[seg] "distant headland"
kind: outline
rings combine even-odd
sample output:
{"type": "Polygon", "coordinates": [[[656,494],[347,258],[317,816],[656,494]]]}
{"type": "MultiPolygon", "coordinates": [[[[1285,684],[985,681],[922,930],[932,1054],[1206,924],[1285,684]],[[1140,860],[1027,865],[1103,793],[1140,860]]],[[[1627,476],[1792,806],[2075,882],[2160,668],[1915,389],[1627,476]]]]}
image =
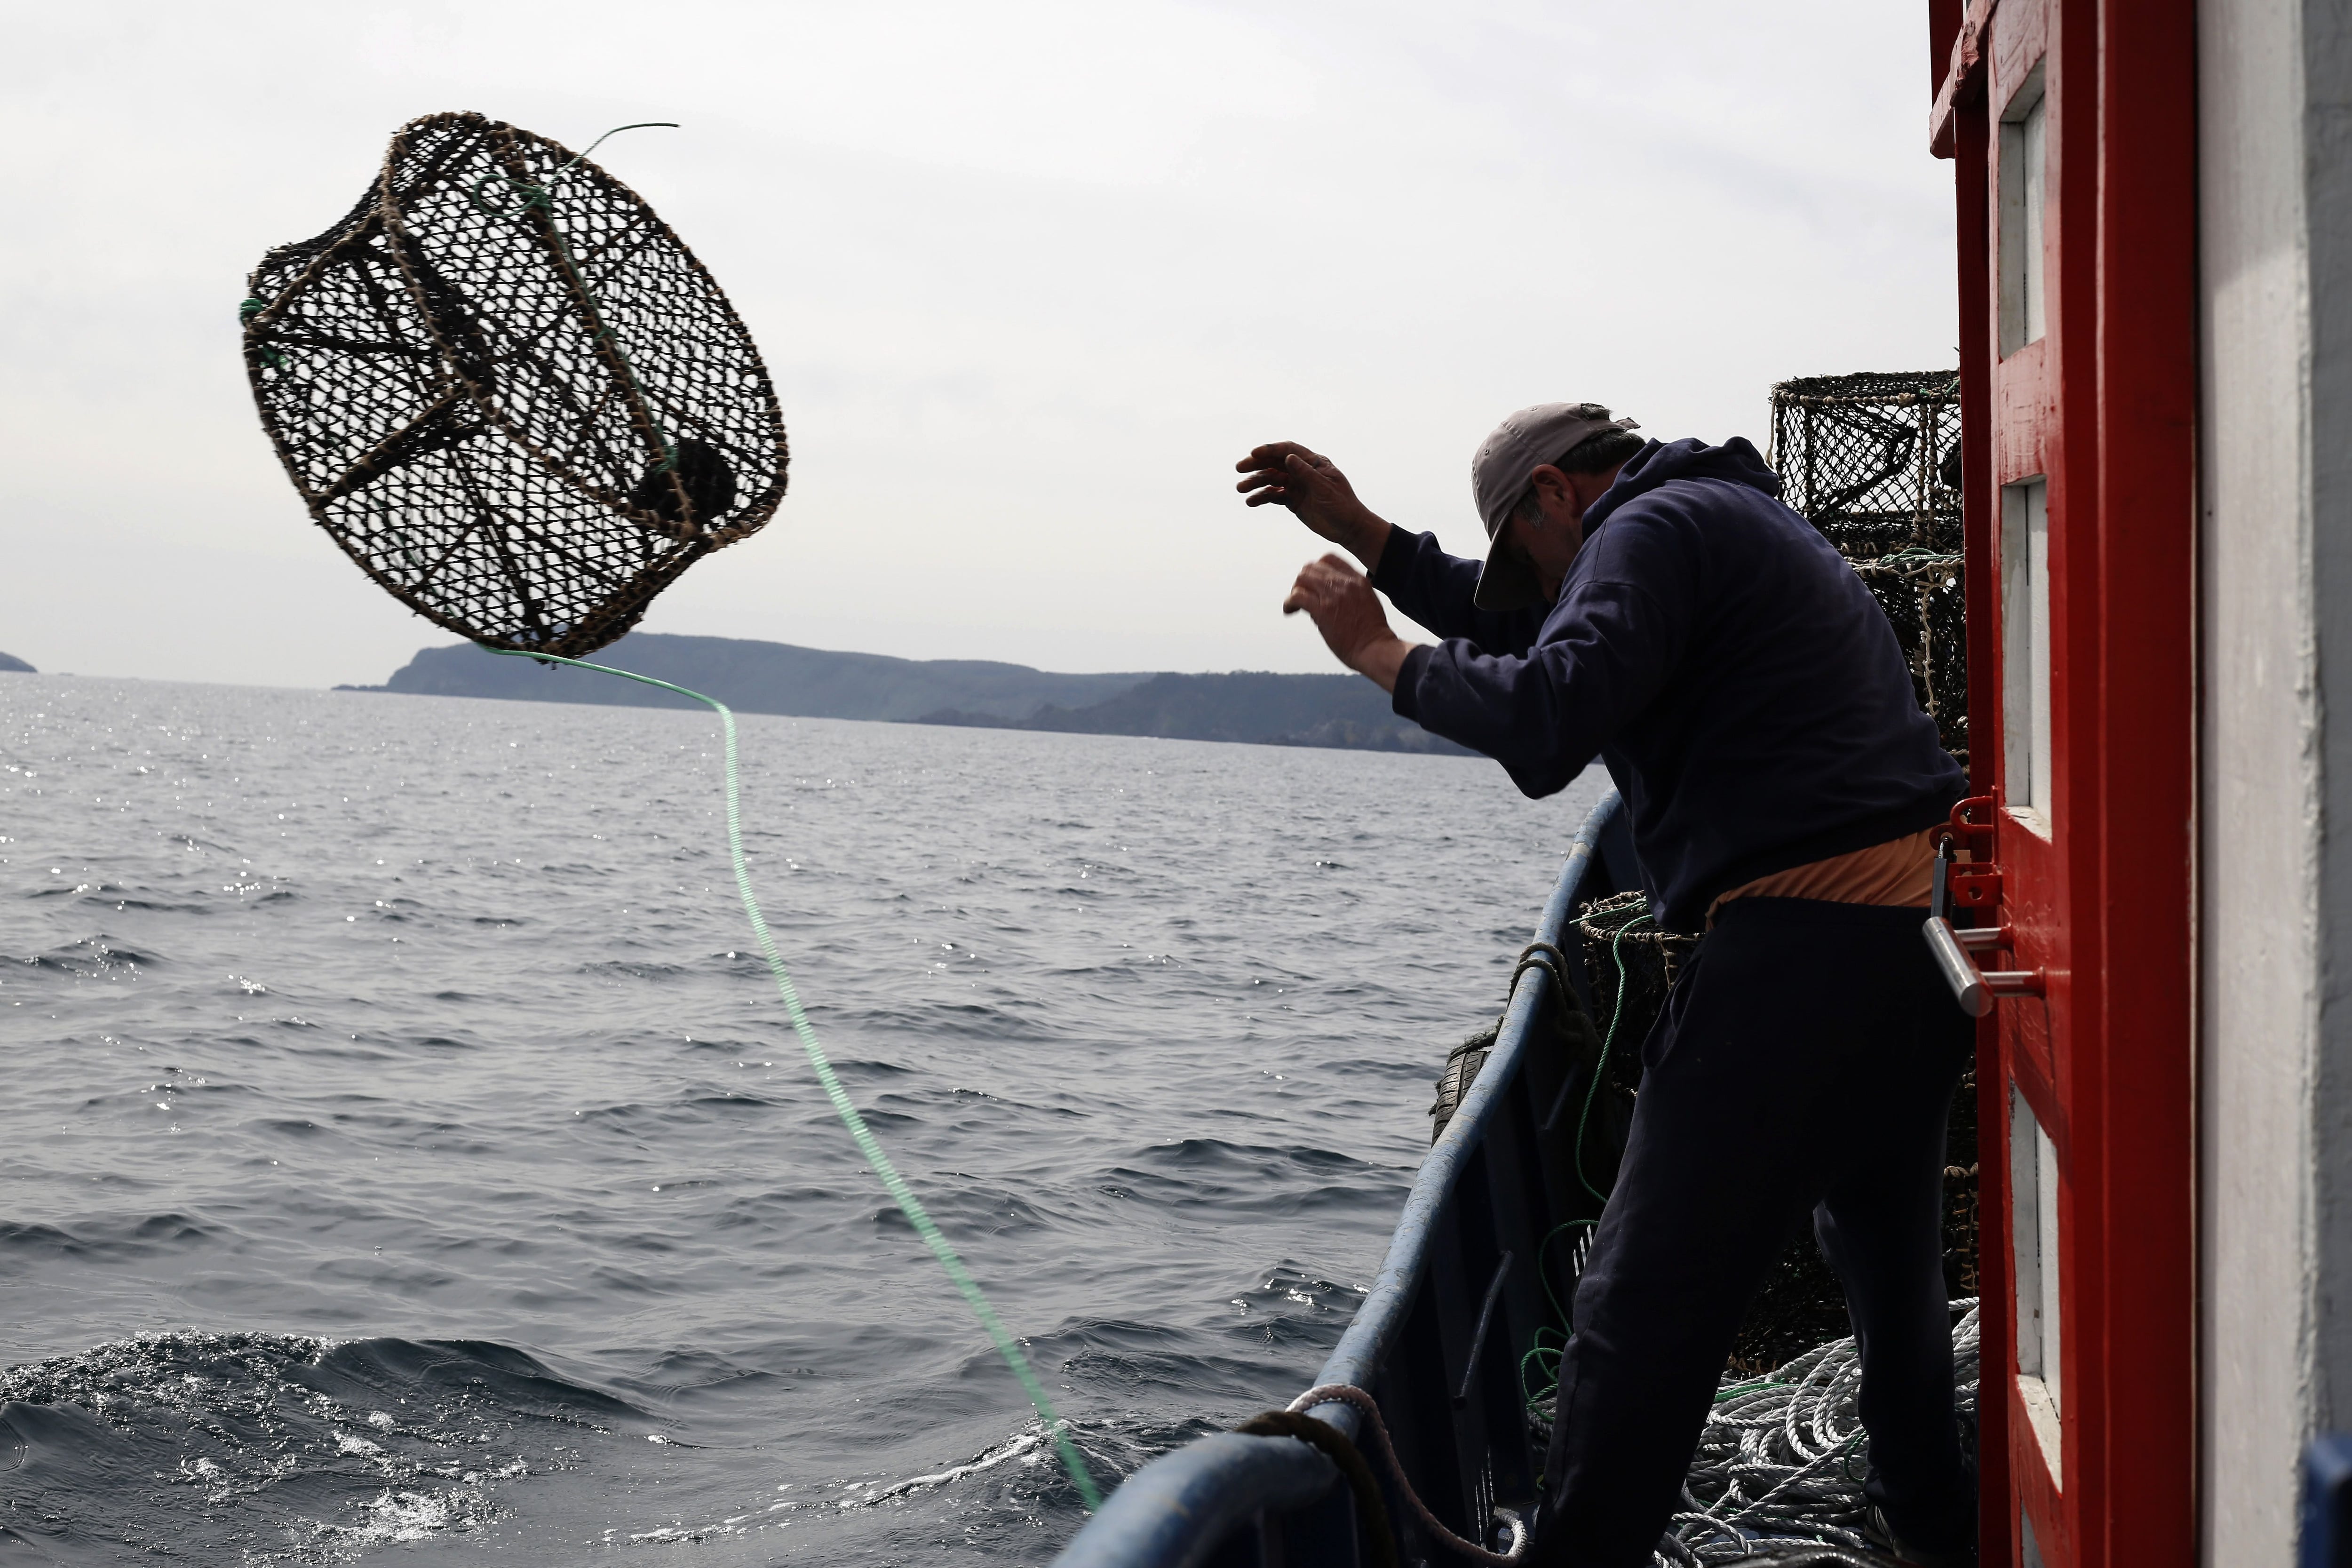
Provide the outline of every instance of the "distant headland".
{"type": "Polygon", "coordinates": [[[34,666],[4,652],[0,652],[0,672],[26,673],[37,673],[34,666]]]}
{"type": "MultiPolygon", "coordinates": [[[[598,659],[710,694],[742,712],[1074,732],[1463,755],[1468,752],[1393,715],[1387,696],[1360,676],[1255,672],[1068,674],[991,660],[919,660],[822,650],[755,640],[639,633],[620,639],[598,659]]],[[[586,672],[492,655],[469,643],[423,649],[382,686],[346,686],[337,689],[634,706],[693,707],[686,699],[586,672]]]]}
{"type": "MultiPolygon", "coordinates": [[[[1465,757],[1471,753],[1390,712],[1388,696],[1359,675],[1276,675],[1242,669],[1230,675],[1066,675],[978,658],[891,658],[884,654],[845,654],[737,637],[671,637],[659,632],[631,632],[596,659],[711,695],[735,710],[820,720],[865,720],[1081,733],[1085,736],[1158,736],[1171,741],[1240,741],[1255,745],[1306,745],[1465,757]]],[[[488,696],[547,703],[601,703],[608,708],[695,708],[687,699],[587,672],[488,654],[467,641],[420,651],[380,687],[336,687],[336,691],[401,691],[411,696],[488,696]]]]}

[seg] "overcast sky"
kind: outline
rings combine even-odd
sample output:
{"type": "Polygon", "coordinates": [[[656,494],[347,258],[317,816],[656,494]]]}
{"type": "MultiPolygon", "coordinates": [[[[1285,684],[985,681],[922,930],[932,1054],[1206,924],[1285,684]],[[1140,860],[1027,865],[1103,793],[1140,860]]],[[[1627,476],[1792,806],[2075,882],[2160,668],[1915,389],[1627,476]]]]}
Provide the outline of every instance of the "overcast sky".
{"type": "Polygon", "coordinates": [[[700,563],[654,606],[644,627],[922,657],[992,657],[1063,669],[1331,669],[1311,626],[1276,608],[1312,542],[1286,513],[1239,505],[1231,464],[1257,440],[1297,437],[1333,456],[1382,515],[1473,552],[1467,458],[1501,415],[1538,400],[1606,401],[1659,437],[1764,437],[1768,386],[1788,375],[1953,364],[1950,169],[1924,152],[1929,72],[1922,0],[1658,0],[1509,5],[1001,0],[995,5],[850,3],[88,5],[4,1],[0,176],[0,647],[53,671],[299,685],[380,681],[419,647],[453,641],[372,585],[307,519],[259,431],[238,358],[236,308],[264,250],[328,227],[362,194],[396,125],[425,112],[473,108],[575,146],[630,120],[684,122],[614,139],[598,159],[650,200],[728,289],[775,375],[793,449],[791,493],[763,533],[700,563]]]}

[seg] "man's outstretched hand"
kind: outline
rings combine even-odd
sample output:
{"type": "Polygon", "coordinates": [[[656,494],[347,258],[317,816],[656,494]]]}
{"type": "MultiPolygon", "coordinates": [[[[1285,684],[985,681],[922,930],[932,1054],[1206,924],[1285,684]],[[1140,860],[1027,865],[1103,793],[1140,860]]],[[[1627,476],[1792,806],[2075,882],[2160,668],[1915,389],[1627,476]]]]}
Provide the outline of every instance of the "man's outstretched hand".
{"type": "Polygon", "coordinates": [[[1392,634],[1378,595],[1364,574],[1336,554],[1328,554],[1303,567],[1283,605],[1284,614],[1308,613],[1332,652],[1345,664],[1392,693],[1401,667],[1411,646],[1392,634]]]}
{"type": "Polygon", "coordinates": [[[1286,507],[1314,531],[1356,554],[1367,570],[1376,569],[1388,536],[1389,525],[1362,504],[1343,473],[1329,459],[1295,442],[1276,442],[1260,446],[1235,465],[1245,477],[1236,485],[1253,507],[1273,503],[1286,507]]]}

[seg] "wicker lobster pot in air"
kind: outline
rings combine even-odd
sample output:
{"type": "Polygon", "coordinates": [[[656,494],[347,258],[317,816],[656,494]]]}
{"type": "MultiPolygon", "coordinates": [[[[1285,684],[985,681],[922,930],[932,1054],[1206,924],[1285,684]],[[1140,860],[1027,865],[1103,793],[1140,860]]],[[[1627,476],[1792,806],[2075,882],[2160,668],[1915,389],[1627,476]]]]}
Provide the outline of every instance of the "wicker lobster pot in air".
{"type": "Polygon", "coordinates": [[[626,633],[658,593],[702,554],[755,532],[784,493],[787,451],[777,397],[749,334],[709,272],[642,200],[596,165],[549,141],[476,113],[417,119],[395,134],[378,181],[349,216],[317,238],[271,250],[253,274],[245,311],[247,369],[265,426],[312,517],[373,580],[436,625],[495,647],[579,657],[626,633]]]}

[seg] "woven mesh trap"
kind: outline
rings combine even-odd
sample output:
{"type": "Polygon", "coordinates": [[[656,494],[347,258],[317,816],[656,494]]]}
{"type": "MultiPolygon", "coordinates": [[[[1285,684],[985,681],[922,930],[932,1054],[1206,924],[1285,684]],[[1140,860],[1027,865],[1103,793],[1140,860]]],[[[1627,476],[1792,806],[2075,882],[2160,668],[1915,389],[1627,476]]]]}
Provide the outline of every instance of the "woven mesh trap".
{"type": "Polygon", "coordinates": [[[1808,517],[1849,560],[1885,609],[1903,647],[1922,706],[1937,722],[1943,745],[1965,762],[1967,753],[1965,604],[1959,460],[1960,405],[1956,372],[1870,373],[1787,381],[1772,388],[1772,466],[1781,474],[1787,503],[1808,517]]]}
{"type": "Polygon", "coordinates": [[[376,183],[348,216],[319,237],[271,250],[252,275],[244,313],[247,370],[265,427],[313,518],[375,582],[436,625],[495,647],[579,657],[614,641],[637,622],[654,597],[703,554],[755,532],[777,509],[785,487],[787,450],[777,398],[752,341],[711,276],[641,199],[595,164],[551,142],[476,113],[419,118],[396,132],[376,183]]]}

